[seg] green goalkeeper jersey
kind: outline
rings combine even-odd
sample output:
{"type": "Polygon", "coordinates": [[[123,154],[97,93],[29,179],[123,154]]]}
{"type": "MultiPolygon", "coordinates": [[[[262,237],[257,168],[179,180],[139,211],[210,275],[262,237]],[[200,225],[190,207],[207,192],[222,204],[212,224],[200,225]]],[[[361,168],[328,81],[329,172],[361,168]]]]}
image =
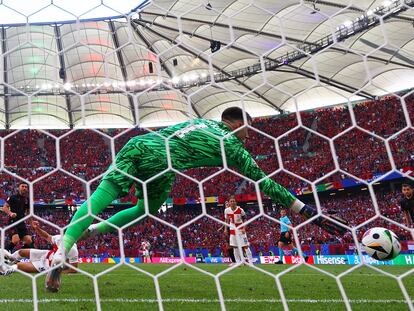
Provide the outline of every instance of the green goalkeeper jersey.
{"type": "MultiPolygon", "coordinates": [[[[283,187],[266,177],[265,173],[261,170],[244,146],[241,140],[231,133],[232,131],[223,123],[211,120],[196,119],[159,130],[148,134],[137,136],[129,140],[117,155],[115,160],[116,166],[119,170],[111,170],[104,178],[112,181],[122,188],[122,194],[127,193],[134,181],[126,175],[122,174],[120,170],[142,181],[164,172],[161,176],[157,177],[149,183],[147,187],[149,196],[153,196],[170,190],[175,176],[174,172],[168,169],[168,153],[171,163],[171,167],[179,171],[191,168],[222,166],[225,157],[228,167],[235,168],[243,175],[254,181],[263,180],[260,184],[260,189],[274,200],[287,208],[296,198],[283,187]]],[[[138,195],[142,197],[141,187],[137,187],[138,195]]]]}

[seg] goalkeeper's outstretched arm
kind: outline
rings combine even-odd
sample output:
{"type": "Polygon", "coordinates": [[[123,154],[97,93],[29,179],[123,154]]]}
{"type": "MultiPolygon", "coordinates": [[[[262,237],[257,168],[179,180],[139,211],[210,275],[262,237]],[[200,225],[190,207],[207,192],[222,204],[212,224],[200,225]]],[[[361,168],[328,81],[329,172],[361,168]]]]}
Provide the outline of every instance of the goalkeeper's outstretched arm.
{"type": "MultiPolygon", "coordinates": [[[[225,151],[227,160],[229,165],[237,167],[243,175],[255,181],[260,181],[259,188],[274,201],[291,210],[302,215],[308,219],[317,215],[318,213],[316,209],[308,205],[306,205],[298,199],[284,187],[272,180],[262,171],[246,149],[244,147],[241,141],[234,136],[232,136],[225,140],[225,151]]],[[[327,231],[329,233],[335,235],[344,235],[347,229],[322,217],[318,217],[312,222],[316,225],[327,231]]],[[[330,217],[343,224],[347,224],[347,222],[339,217],[330,217]]]]}
{"type": "Polygon", "coordinates": [[[269,178],[267,176],[258,166],[248,151],[244,147],[241,141],[234,137],[225,141],[225,151],[227,160],[230,165],[236,167],[245,176],[255,181],[261,180],[259,186],[262,191],[276,202],[287,208],[290,208],[296,212],[300,212],[300,210],[305,204],[299,200],[285,188],[269,178]]]}

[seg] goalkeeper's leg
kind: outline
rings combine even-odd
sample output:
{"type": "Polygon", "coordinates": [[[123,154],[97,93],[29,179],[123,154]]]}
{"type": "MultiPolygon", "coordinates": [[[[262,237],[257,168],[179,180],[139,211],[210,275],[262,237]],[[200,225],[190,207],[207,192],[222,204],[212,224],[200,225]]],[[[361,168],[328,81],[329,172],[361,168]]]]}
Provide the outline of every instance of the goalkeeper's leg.
{"type": "Polygon", "coordinates": [[[90,203],[92,215],[96,215],[102,212],[113,200],[117,198],[120,191],[120,187],[119,187],[111,181],[103,180],[98,187],[95,192],[91,195],[90,199],[84,202],[72,218],[71,223],[68,228],[64,235],[63,239],[63,243],[64,249],[66,253],[72,248],[73,244],[77,242],[82,234],[95,219],[91,216],[87,216],[88,212],[88,203],[90,203]]]}
{"type": "MultiPolygon", "coordinates": [[[[145,209],[144,200],[140,198],[136,206],[126,209],[117,213],[113,216],[103,222],[96,224],[90,226],[87,231],[83,237],[93,236],[99,234],[115,231],[119,228],[127,224],[132,224],[133,221],[138,218],[145,214],[145,209]]],[[[158,210],[168,197],[168,193],[167,195],[154,199],[148,201],[149,209],[149,213],[153,214],[158,210]]]]}
{"type": "MultiPolygon", "coordinates": [[[[60,277],[62,270],[62,264],[64,260],[64,253],[68,252],[76,241],[80,238],[85,229],[92,223],[94,217],[87,216],[88,210],[88,205],[86,201],[73,217],[72,222],[76,222],[69,226],[64,236],[63,242],[64,250],[59,249],[55,254],[52,265],[57,266],[48,273],[46,280],[46,289],[55,293],[60,287],[60,277]]],[[[91,205],[92,214],[96,215],[103,211],[118,195],[122,189],[114,183],[108,180],[103,180],[96,191],[94,192],[89,200],[91,205]]],[[[167,198],[174,180],[175,174],[164,174],[163,176],[149,183],[149,187],[148,192],[150,212],[154,213],[167,198]]],[[[143,200],[139,200],[138,204],[134,207],[118,213],[109,219],[96,226],[100,232],[106,232],[113,231],[114,227],[110,226],[109,223],[118,227],[121,227],[131,222],[145,213],[145,206],[143,200]]]]}
{"type": "MultiPolygon", "coordinates": [[[[145,214],[145,203],[144,199],[140,199],[136,206],[129,208],[117,213],[105,221],[94,225],[90,226],[83,236],[86,237],[92,235],[115,231],[116,229],[128,224],[132,224],[133,221],[145,214]]],[[[147,187],[148,191],[148,201],[149,213],[155,214],[168,197],[175,178],[174,174],[167,173],[149,183],[147,187]]]]}
{"type": "Polygon", "coordinates": [[[63,268],[63,264],[65,260],[65,254],[69,252],[73,245],[80,237],[83,232],[92,222],[94,218],[92,216],[88,216],[88,204],[91,204],[91,211],[93,215],[96,215],[103,211],[118,195],[121,190],[121,188],[112,182],[107,180],[103,180],[98,187],[95,192],[91,195],[90,199],[84,202],[75,214],[71,221],[71,223],[64,235],[63,240],[63,250],[61,245],[54,255],[54,258],[52,262],[53,269],[48,272],[46,279],[46,290],[53,292],[57,292],[60,287],[60,279],[63,268]]]}

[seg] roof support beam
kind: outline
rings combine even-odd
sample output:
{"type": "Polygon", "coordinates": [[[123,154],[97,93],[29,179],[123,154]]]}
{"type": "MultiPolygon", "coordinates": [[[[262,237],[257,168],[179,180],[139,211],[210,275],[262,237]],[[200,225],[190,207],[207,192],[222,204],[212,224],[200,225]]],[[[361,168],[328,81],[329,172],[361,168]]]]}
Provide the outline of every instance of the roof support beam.
{"type": "MultiPolygon", "coordinates": [[[[212,64],[213,68],[215,69],[224,75],[229,77],[228,81],[232,79],[229,78],[231,78],[236,82],[241,85],[245,88],[250,91],[252,91],[252,89],[245,83],[238,78],[232,78],[232,76],[228,73],[216,65],[212,64]]],[[[278,112],[283,113],[283,111],[274,103],[256,91],[253,91],[254,94],[275,108],[278,112]]],[[[206,64],[209,64],[209,61],[203,57],[198,55],[193,51],[182,45],[179,45],[180,48],[185,51],[189,53],[195,57],[197,57],[206,64]]],[[[149,27],[145,29],[147,29],[151,32],[162,38],[166,40],[171,41],[171,39],[161,34],[156,32],[149,27]]],[[[145,23],[138,20],[133,21],[139,24],[143,27],[146,27],[145,23]]],[[[173,40],[174,44],[179,44],[175,39],[173,40]]]]}
{"type": "MultiPolygon", "coordinates": [[[[182,33],[192,37],[195,37],[208,42],[210,45],[210,41],[213,40],[213,39],[203,36],[196,34],[194,34],[188,31],[182,30],[182,33]]],[[[232,45],[231,48],[244,53],[257,57],[257,55],[250,51],[246,49],[238,47],[239,46],[232,45]]],[[[152,24],[158,27],[172,31],[176,31],[179,35],[180,31],[176,28],[175,28],[164,25],[154,22],[152,24]]],[[[140,19],[143,21],[147,23],[150,23],[150,21],[147,21],[143,19],[140,19]]]]}
{"type": "MultiPolygon", "coordinates": [[[[232,26],[232,28],[238,30],[248,32],[256,35],[260,34],[266,36],[276,39],[282,40],[281,36],[276,34],[263,31],[257,31],[244,27],[232,26]]],[[[202,21],[195,19],[185,17],[181,17],[180,20],[198,23],[202,22],[202,23],[212,27],[228,28],[228,25],[220,23],[214,23],[207,21],[202,21]]],[[[370,55],[366,58],[406,67],[414,70],[414,66],[407,65],[402,63],[380,58],[375,56],[370,55]]],[[[344,8],[347,6],[342,4],[329,2],[330,1],[322,1],[318,0],[315,5],[323,5],[332,6],[340,8],[344,8]]],[[[148,15],[166,18],[171,18],[176,19],[176,17],[170,14],[162,14],[151,12],[144,12],[143,15],[148,15]]],[[[290,37],[285,37],[287,41],[292,42],[298,43],[311,44],[311,42],[305,41],[290,37]]],[[[346,53],[351,53],[356,54],[354,52],[339,48],[337,46],[333,46],[329,49],[340,51],[346,53]]],[[[351,6],[347,9],[363,13],[364,11],[356,7],[351,6]]],[[[406,19],[407,18],[393,14],[392,18],[406,19]]],[[[315,0],[304,0],[311,4],[315,3],[315,0]]],[[[414,19],[408,19],[412,22],[414,19]]],[[[195,33],[190,35],[195,36],[195,33]]],[[[156,23],[151,22],[152,25],[156,23]]],[[[231,48],[235,48],[234,46],[231,48]]]]}
{"type": "MultiPolygon", "coordinates": [[[[269,32],[263,31],[259,31],[249,28],[237,26],[232,26],[232,28],[239,31],[243,31],[256,35],[260,34],[261,35],[267,36],[273,38],[283,40],[283,37],[279,35],[269,32]]],[[[205,24],[211,27],[216,26],[216,27],[225,28],[229,29],[229,25],[221,23],[215,22],[215,23],[207,21],[194,19],[185,17],[180,17],[181,20],[186,21],[200,23],[205,24]]],[[[162,14],[151,12],[143,12],[140,14],[145,15],[150,15],[165,18],[171,18],[176,19],[176,17],[172,15],[168,14],[162,14]]],[[[285,37],[286,40],[292,42],[299,43],[303,43],[303,41],[301,40],[289,37],[285,37]]]]}
{"type": "MultiPolygon", "coordinates": [[[[123,79],[125,83],[128,81],[128,76],[121,50],[120,51],[120,46],[118,37],[115,26],[113,21],[109,21],[108,23],[111,31],[111,35],[116,49],[116,53],[120,66],[123,79]]],[[[128,95],[127,95],[130,107],[132,114],[134,125],[138,124],[137,123],[137,115],[134,103],[132,96],[128,93],[128,95]]],[[[127,84],[126,86],[126,90],[129,91],[129,88],[127,84]]]]}
{"type": "MultiPolygon", "coordinates": [[[[364,56],[369,60],[370,60],[382,62],[386,64],[392,64],[408,68],[409,69],[414,69],[414,66],[408,64],[395,61],[371,55],[367,55],[369,56],[364,56]]],[[[348,50],[336,47],[337,46],[331,47],[332,50],[342,53],[347,54],[345,53],[350,53],[356,55],[360,55],[355,52],[351,50],[348,50]]]]}
{"type": "MultiPolygon", "coordinates": [[[[138,27],[136,23],[131,22],[131,26],[134,28],[135,32],[139,37],[145,44],[148,49],[155,54],[159,55],[158,54],[147,39],[143,36],[138,27]]],[[[161,58],[161,64],[164,66],[165,70],[170,78],[171,79],[173,79],[173,75],[170,69],[164,62],[161,58]]],[[[194,103],[191,100],[191,107],[193,111],[194,111],[198,118],[202,118],[194,103]]],[[[183,93],[187,95],[184,89],[180,88],[179,90],[183,93]]]]}
{"type": "MultiPolygon", "coordinates": [[[[359,91],[359,90],[353,87],[331,78],[318,74],[319,80],[324,83],[349,93],[354,93],[359,92],[357,93],[361,96],[371,100],[375,99],[375,96],[364,91],[358,92],[359,91]]],[[[314,73],[309,71],[302,68],[300,68],[291,64],[286,65],[294,70],[293,72],[305,77],[310,78],[316,80],[315,74],[314,73]]]]}
{"type": "MultiPolygon", "coordinates": [[[[323,6],[335,7],[341,9],[345,9],[363,14],[365,13],[365,11],[357,7],[353,6],[352,5],[348,6],[344,4],[340,4],[339,2],[334,2],[319,0],[303,0],[306,2],[313,5],[316,9],[318,5],[323,6]]],[[[414,20],[414,19],[408,17],[402,16],[393,16],[394,19],[404,20],[406,21],[413,22],[414,20]]]]}
{"type": "MultiPolygon", "coordinates": [[[[7,50],[6,39],[6,31],[3,25],[2,28],[2,33],[1,35],[2,39],[2,43],[3,63],[3,79],[4,83],[8,84],[8,71],[7,56],[4,55],[7,50]]],[[[9,96],[4,96],[5,114],[5,128],[8,129],[10,128],[9,105],[9,96]]],[[[2,86],[4,90],[4,94],[8,94],[8,89],[7,85],[2,86]]]]}
{"type": "MultiPolygon", "coordinates": [[[[65,62],[63,52],[63,47],[62,43],[60,30],[60,26],[56,25],[54,25],[54,29],[57,45],[59,59],[60,65],[60,69],[63,70],[63,84],[67,83],[67,79],[65,62]]],[[[74,126],[72,113],[71,108],[71,104],[69,92],[65,94],[65,98],[67,109],[68,119],[69,123],[69,127],[72,129],[74,126]]]]}

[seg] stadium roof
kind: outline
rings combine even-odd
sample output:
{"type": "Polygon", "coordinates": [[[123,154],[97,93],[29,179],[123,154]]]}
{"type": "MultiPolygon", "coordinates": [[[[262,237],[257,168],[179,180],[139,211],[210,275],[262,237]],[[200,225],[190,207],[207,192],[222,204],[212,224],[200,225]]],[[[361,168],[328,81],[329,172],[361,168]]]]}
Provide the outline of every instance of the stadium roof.
{"type": "Polygon", "coordinates": [[[70,1],[75,7],[70,7],[63,1],[32,1],[32,7],[19,8],[16,1],[5,1],[0,6],[2,60],[0,66],[3,70],[0,103],[0,126],[16,128],[29,127],[57,128],[90,126],[101,127],[126,127],[139,123],[144,126],[159,126],[186,120],[191,117],[217,118],[225,107],[242,104],[253,116],[271,115],[286,111],[302,110],[354,100],[370,99],[389,93],[414,87],[413,0],[397,1],[383,1],[361,0],[349,5],[340,0],[321,1],[263,0],[247,1],[222,0],[200,1],[195,0],[125,1],[70,1]],[[88,3],[88,7],[81,7],[82,2],[88,3]]]}

